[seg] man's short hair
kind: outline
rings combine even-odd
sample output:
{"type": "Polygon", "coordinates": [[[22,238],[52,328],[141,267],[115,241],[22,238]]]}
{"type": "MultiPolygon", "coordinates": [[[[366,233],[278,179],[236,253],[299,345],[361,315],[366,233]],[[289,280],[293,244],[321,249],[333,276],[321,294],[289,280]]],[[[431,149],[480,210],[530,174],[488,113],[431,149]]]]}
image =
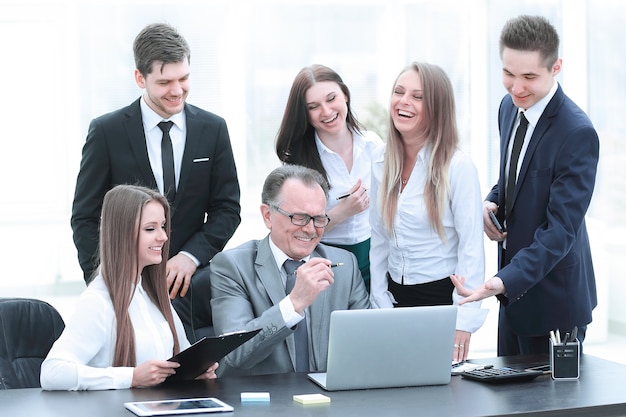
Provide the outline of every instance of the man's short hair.
{"type": "Polygon", "coordinates": [[[326,199],[328,199],[329,189],[329,185],[324,176],[317,171],[303,166],[287,164],[274,169],[267,177],[264,183],[262,194],[262,203],[270,205],[280,205],[280,202],[278,201],[283,184],[289,179],[298,179],[308,186],[319,185],[324,192],[326,199]]]}
{"type": "Polygon", "coordinates": [[[559,41],[559,37],[557,32],[553,25],[545,18],[541,16],[536,16],[522,15],[507,21],[502,30],[500,38],[499,48],[501,57],[505,48],[523,51],[539,51],[542,59],[543,65],[550,69],[558,58],[559,41]]]}
{"type": "Polygon", "coordinates": [[[167,24],[161,23],[155,23],[145,27],[136,37],[133,45],[135,64],[140,73],[145,77],[152,71],[152,66],[154,62],[162,62],[161,70],[165,64],[182,62],[186,59],[189,63],[190,57],[190,49],[186,40],[175,28],[167,24]]]}

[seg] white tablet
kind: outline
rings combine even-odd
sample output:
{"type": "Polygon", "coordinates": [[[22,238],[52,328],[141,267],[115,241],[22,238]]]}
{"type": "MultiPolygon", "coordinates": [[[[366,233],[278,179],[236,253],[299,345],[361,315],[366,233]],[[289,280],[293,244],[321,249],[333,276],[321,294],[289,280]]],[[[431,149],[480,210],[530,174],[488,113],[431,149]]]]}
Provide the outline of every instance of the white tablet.
{"type": "Polygon", "coordinates": [[[198,413],[225,412],[229,412],[233,411],[233,407],[215,398],[193,398],[191,399],[159,400],[150,401],[132,402],[124,403],[124,406],[138,416],[151,416],[174,415],[198,413]]]}

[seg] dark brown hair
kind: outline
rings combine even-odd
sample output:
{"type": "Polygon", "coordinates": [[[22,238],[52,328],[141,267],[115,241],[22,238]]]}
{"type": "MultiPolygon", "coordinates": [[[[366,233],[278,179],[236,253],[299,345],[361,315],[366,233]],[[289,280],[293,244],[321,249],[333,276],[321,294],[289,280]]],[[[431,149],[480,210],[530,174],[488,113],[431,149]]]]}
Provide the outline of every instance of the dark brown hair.
{"type": "Polygon", "coordinates": [[[154,62],[161,62],[161,70],[165,64],[183,62],[185,59],[190,62],[190,49],[184,37],[178,33],[176,29],[168,24],[160,23],[156,23],[147,26],[138,34],[134,41],[133,47],[135,64],[140,73],[145,77],[152,71],[152,66],[154,62]]]}
{"type": "Polygon", "coordinates": [[[318,82],[328,81],[337,83],[347,100],[347,112],[346,123],[349,129],[359,133],[363,130],[350,107],[350,91],[339,75],[334,70],[322,65],[316,64],[304,68],[296,75],[291,88],[285,110],[276,140],[276,152],[279,159],[284,163],[300,165],[317,170],[328,180],[327,174],[324,168],[315,143],[315,131],[310,122],[305,96],[308,89],[318,82]]]}
{"type": "Polygon", "coordinates": [[[518,17],[508,20],[504,26],[501,32],[499,47],[501,56],[505,48],[523,51],[538,51],[541,56],[543,65],[550,70],[558,58],[559,38],[557,31],[550,23],[547,19],[541,16],[534,16],[522,15],[518,17]]]}

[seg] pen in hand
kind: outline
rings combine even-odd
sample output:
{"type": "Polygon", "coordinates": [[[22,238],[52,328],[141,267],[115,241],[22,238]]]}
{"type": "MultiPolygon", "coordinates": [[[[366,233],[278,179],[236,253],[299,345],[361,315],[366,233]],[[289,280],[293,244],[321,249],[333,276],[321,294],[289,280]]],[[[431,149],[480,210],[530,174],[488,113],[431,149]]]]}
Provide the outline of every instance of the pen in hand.
{"type": "Polygon", "coordinates": [[[330,265],[331,268],[340,267],[338,266],[342,266],[345,264],[343,263],[334,263],[330,265]]]}
{"type": "Polygon", "coordinates": [[[344,199],[350,196],[351,194],[352,193],[347,193],[342,195],[341,195],[336,198],[336,200],[339,200],[344,199]]]}

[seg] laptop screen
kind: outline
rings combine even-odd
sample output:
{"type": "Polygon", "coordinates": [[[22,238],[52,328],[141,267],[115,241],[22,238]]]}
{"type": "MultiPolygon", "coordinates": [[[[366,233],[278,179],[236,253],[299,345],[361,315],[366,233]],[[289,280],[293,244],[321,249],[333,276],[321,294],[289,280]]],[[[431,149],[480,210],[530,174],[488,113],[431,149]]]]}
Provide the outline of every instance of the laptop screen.
{"type": "Polygon", "coordinates": [[[334,311],[331,315],[328,358],[325,389],[330,390],[356,389],[445,384],[449,383],[451,376],[450,369],[456,321],[457,306],[433,306],[383,309],[334,311]]]}

